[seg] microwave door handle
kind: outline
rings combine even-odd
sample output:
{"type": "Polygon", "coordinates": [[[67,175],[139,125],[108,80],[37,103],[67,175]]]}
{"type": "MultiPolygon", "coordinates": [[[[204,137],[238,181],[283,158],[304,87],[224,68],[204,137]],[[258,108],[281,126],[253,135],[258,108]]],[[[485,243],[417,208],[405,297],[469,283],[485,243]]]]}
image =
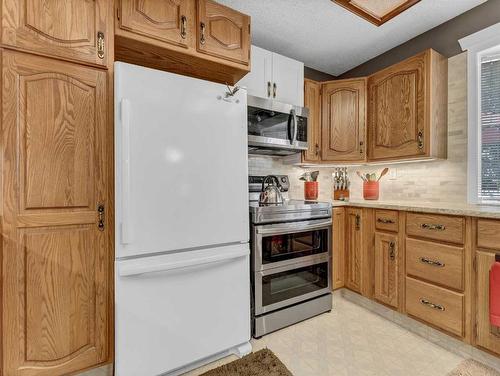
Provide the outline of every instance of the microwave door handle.
{"type": "Polygon", "coordinates": [[[295,143],[297,136],[297,127],[296,114],[294,109],[293,108],[290,112],[289,116],[288,125],[288,135],[291,146],[295,143]]]}

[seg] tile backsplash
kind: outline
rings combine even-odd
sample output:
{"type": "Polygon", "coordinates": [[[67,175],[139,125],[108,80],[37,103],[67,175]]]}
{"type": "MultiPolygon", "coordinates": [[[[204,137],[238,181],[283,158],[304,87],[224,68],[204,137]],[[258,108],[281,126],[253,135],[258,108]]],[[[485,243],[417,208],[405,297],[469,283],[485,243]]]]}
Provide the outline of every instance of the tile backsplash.
{"type": "MultiPolygon", "coordinates": [[[[356,199],[362,199],[362,181],[354,172],[358,170],[363,173],[372,172],[379,172],[385,167],[389,167],[390,171],[381,181],[380,190],[380,200],[392,201],[450,202],[465,203],[467,199],[467,54],[463,53],[448,59],[448,160],[429,161],[373,166],[354,166],[349,168],[349,177],[351,181],[351,198],[356,199]]],[[[286,174],[290,176],[290,198],[303,199],[303,182],[299,180],[299,176],[306,170],[320,170],[319,176],[320,200],[330,200],[332,196],[332,176],[333,168],[305,168],[286,164],[281,157],[249,156],[249,173],[253,175],[286,174]]]]}

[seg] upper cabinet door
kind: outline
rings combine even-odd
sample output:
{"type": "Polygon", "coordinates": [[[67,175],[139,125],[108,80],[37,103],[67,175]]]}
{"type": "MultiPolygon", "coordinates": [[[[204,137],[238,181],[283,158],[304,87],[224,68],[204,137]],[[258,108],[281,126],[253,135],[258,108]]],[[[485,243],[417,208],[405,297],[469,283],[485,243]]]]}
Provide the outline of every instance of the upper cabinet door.
{"type": "Polygon", "coordinates": [[[362,78],[360,79],[354,79],[334,81],[323,85],[322,102],[322,159],[328,161],[365,161],[365,133],[366,111],[365,101],[366,99],[366,80],[362,78]]]}
{"type": "Polygon", "coordinates": [[[120,16],[119,23],[120,28],[167,43],[185,47],[192,45],[194,34],[195,26],[193,3],[185,0],[121,0],[119,7],[119,12],[120,16]]]}
{"type": "Polygon", "coordinates": [[[114,40],[108,35],[113,32],[108,23],[112,22],[113,2],[105,0],[4,0],[2,7],[2,43],[13,47],[36,52],[46,55],[106,66],[108,62],[107,48],[114,40]]]}
{"type": "Polygon", "coordinates": [[[197,48],[200,52],[224,59],[233,61],[237,63],[249,64],[250,54],[250,17],[227,7],[210,0],[197,0],[197,30],[198,34],[197,43],[197,48]]]}
{"type": "Polygon", "coordinates": [[[303,63],[275,53],[273,53],[273,69],[272,98],[280,102],[286,103],[302,107],[304,106],[304,65],[303,63]]]}
{"type": "Polygon", "coordinates": [[[251,46],[251,72],[246,75],[243,79],[238,82],[238,85],[246,87],[249,95],[265,98],[270,98],[272,95],[272,65],[273,53],[255,46],[251,46]]]}
{"type": "Polygon", "coordinates": [[[425,156],[429,143],[423,142],[429,139],[429,125],[426,119],[426,95],[427,85],[426,78],[428,66],[426,62],[426,54],[421,54],[390,67],[369,77],[368,83],[369,93],[369,146],[368,157],[372,160],[425,156]]]}
{"type": "Polygon", "coordinates": [[[310,80],[305,80],[304,86],[305,106],[309,109],[308,126],[308,150],[304,152],[304,162],[317,162],[321,159],[320,140],[321,124],[320,120],[321,112],[321,84],[318,82],[310,80]]]}
{"type": "Polygon", "coordinates": [[[108,219],[111,210],[112,185],[109,181],[112,139],[107,114],[107,71],[32,55],[4,50],[2,58],[2,76],[4,83],[2,90],[2,128],[3,162],[2,169],[4,225],[2,229],[3,263],[2,285],[3,289],[3,374],[11,376],[47,376],[68,374],[109,361],[109,328],[110,274],[112,227],[108,219]]]}

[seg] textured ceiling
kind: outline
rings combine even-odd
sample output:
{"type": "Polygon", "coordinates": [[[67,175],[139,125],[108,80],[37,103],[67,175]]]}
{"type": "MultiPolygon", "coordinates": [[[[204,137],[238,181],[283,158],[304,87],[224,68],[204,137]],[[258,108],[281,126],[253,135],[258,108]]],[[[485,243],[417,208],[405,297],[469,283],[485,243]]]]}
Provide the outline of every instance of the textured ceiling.
{"type": "Polygon", "coordinates": [[[304,62],[306,66],[335,75],[339,75],[380,54],[486,1],[487,0],[423,0],[385,24],[378,27],[328,0],[216,0],[222,3],[252,16],[252,43],[258,46],[304,62]]]}

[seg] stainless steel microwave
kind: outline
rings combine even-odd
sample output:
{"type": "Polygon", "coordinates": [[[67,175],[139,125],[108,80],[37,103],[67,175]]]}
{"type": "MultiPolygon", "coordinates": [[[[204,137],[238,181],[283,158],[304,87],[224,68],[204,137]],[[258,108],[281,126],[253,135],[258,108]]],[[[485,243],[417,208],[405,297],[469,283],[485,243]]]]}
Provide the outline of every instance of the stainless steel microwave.
{"type": "Polygon", "coordinates": [[[297,153],[308,149],[308,142],[307,135],[309,110],[305,108],[277,102],[273,100],[252,96],[248,96],[248,149],[250,154],[279,155],[288,155],[297,153]]]}

